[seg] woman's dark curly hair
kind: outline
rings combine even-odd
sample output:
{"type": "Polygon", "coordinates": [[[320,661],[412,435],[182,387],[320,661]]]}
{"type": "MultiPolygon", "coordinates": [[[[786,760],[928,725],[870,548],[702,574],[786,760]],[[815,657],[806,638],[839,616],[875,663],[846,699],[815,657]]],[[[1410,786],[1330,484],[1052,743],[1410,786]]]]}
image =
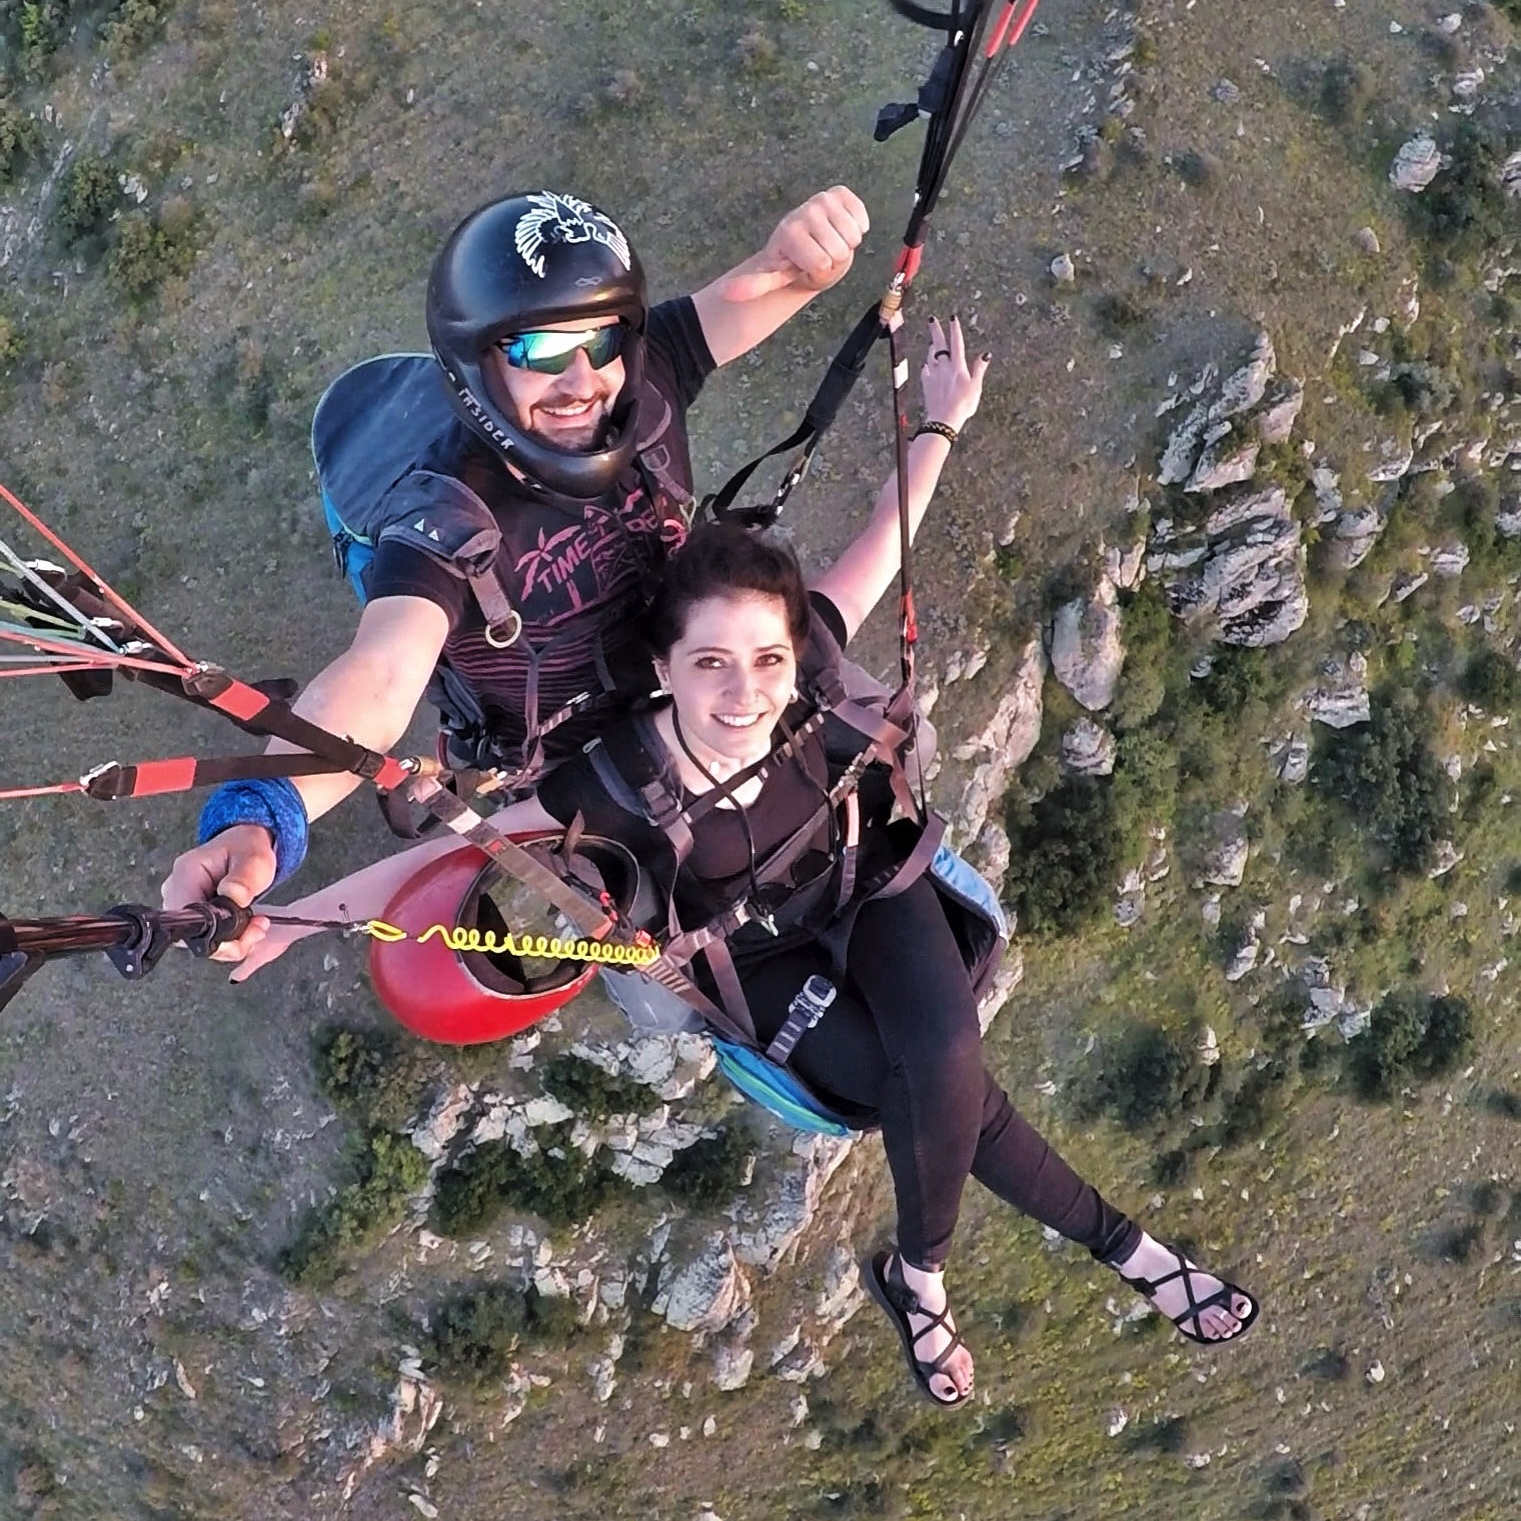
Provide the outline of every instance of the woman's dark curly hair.
{"type": "Polygon", "coordinates": [[[671,648],[683,635],[692,606],[710,598],[750,593],[778,598],[785,605],[788,628],[795,650],[801,650],[807,638],[810,619],[808,594],[797,559],[789,548],[766,539],[750,530],[731,524],[695,528],[682,548],[667,561],[661,580],[645,618],[645,638],[656,658],[668,659],[671,648]]]}

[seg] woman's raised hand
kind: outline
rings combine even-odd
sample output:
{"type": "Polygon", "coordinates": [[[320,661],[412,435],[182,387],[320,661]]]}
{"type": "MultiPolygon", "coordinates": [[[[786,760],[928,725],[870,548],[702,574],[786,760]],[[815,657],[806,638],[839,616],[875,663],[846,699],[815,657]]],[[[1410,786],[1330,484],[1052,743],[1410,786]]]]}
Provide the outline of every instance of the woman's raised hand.
{"type": "Polygon", "coordinates": [[[988,352],[968,360],[965,338],[958,318],[954,317],[945,325],[932,316],[929,325],[929,351],[921,371],[921,382],[926,420],[944,422],[959,431],[976,412],[980,401],[983,382],[992,357],[988,352]]]}

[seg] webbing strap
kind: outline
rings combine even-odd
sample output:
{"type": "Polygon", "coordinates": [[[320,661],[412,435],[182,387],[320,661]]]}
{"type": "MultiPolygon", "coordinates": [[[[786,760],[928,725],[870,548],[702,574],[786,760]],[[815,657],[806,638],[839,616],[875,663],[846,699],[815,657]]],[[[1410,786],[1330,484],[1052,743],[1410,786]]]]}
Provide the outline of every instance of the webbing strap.
{"type": "Polygon", "coordinates": [[[871,348],[882,333],[875,303],[861,318],[831,362],[798,427],[787,438],[739,468],[719,490],[703,499],[702,507],[718,522],[733,520],[752,526],[767,526],[774,523],[791,492],[806,476],[813,454],[859,378],[871,348]],[[801,446],[801,453],[782,479],[770,503],[764,507],[733,509],[733,501],[755,472],[767,460],[801,446]]]}
{"type": "Polygon", "coordinates": [[[178,757],[123,765],[113,762],[97,768],[81,779],[81,792],[93,799],[102,801],[162,795],[233,781],[334,774],[347,769],[336,762],[309,755],[280,753],[221,758],[178,757]]]}
{"type": "Polygon", "coordinates": [[[297,715],[287,703],[236,679],[216,666],[202,665],[182,681],[188,696],[226,715],[249,732],[280,738],[322,759],[335,763],[335,768],[367,779],[383,790],[399,787],[413,774],[401,761],[340,737],[297,715]]]}
{"type": "Polygon", "coordinates": [[[407,788],[411,800],[427,807],[447,828],[481,849],[498,868],[520,881],[552,905],[589,938],[602,939],[617,925],[616,916],[570,885],[529,849],[519,845],[441,785],[434,777],[418,777],[407,788]]]}

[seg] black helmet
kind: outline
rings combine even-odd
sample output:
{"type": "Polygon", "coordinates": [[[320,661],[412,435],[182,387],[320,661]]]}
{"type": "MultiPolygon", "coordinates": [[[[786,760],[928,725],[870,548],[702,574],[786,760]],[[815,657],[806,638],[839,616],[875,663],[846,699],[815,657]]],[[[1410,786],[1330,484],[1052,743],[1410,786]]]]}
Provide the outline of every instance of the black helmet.
{"type": "Polygon", "coordinates": [[[454,230],[435,261],[428,286],[426,320],[433,351],[445,371],[456,411],[477,434],[522,471],[530,484],[562,496],[588,502],[605,492],[632,458],[637,440],[637,413],[643,378],[643,341],[647,308],[646,284],[641,265],[615,221],[591,205],[568,195],[541,191],[494,201],[476,210],[454,230]],[[483,358],[500,338],[552,323],[611,314],[631,329],[622,351],[627,379],[614,404],[605,447],[589,453],[557,449],[524,431],[495,400],[483,374],[483,358]]]}

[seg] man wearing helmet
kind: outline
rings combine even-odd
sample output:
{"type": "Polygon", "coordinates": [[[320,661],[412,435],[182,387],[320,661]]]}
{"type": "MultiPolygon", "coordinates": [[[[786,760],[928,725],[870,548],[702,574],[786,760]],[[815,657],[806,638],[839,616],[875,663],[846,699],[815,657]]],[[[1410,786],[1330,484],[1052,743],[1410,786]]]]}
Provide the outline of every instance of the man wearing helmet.
{"type": "MultiPolygon", "coordinates": [[[[435,363],[408,354],[369,361],[340,378],[318,409],[313,435],[336,547],[366,605],[351,646],[304,688],[296,712],[378,751],[400,739],[426,690],[440,704],[455,764],[490,763],[530,776],[579,747],[605,716],[601,695],[640,680],[633,626],[664,557],[685,539],[693,485],[684,415],[710,371],[746,353],[847,273],[869,222],[860,199],[840,186],[816,194],[783,217],[760,252],[692,295],[648,308],[643,270],[620,227],[602,211],[572,196],[544,190],[494,201],[472,213],[453,232],[433,265],[426,306],[435,363]],[[378,505],[372,546],[340,513],[354,494],[378,505]]],[[[305,852],[308,821],[328,811],[359,784],[351,774],[230,784],[212,795],[201,818],[201,845],[179,856],[162,892],[169,907],[221,893],[244,905],[295,870],[305,852]]],[[[237,960],[263,936],[265,921],[218,954],[237,960]]]]}

